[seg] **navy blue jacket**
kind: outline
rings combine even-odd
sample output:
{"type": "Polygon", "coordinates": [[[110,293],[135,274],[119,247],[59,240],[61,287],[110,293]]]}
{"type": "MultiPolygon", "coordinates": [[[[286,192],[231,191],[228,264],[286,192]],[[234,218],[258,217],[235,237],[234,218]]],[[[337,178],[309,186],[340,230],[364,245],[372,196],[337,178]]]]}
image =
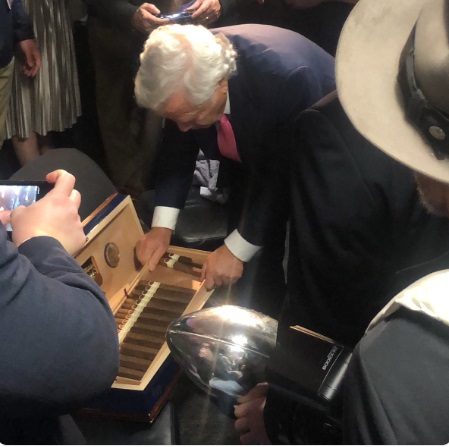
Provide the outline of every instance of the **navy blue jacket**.
{"type": "Polygon", "coordinates": [[[14,44],[20,41],[34,38],[34,35],[31,23],[24,11],[21,0],[14,0],[10,10],[6,0],[0,0],[0,68],[4,67],[12,60],[14,49],[14,44]]]}
{"type": "Polygon", "coordinates": [[[1,350],[0,375],[0,442],[7,444],[31,444],[76,443],[76,439],[68,437],[63,428],[67,426],[67,417],[61,417],[100,393],[109,389],[116,376],[118,367],[118,347],[117,332],[113,316],[103,292],[64,249],[58,241],[50,237],[33,238],[21,244],[18,249],[8,240],[4,226],[0,224],[0,328],[1,350]]]}
{"type": "MultiPolygon", "coordinates": [[[[232,43],[237,52],[237,73],[229,79],[230,118],[241,160],[249,172],[249,183],[246,200],[247,205],[239,225],[239,231],[243,238],[255,245],[262,245],[270,217],[276,214],[276,206],[280,193],[275,174],[279,161],[285,157],[288,148],[282,141],[285,128],[291,124],[298,114],[335,89],[333,57],[304,37],[292,31],[265,25],[247,24],[214,29],[214,33],[223,32],[232,43]]],[[[181,132],[173,121],[167,120],[164,130],[162,144],[156,159],[156,190],[155,205],[182,208],[191,184],[199,147],[209,159],[221,159],[221,163],[229,161],[222,159],[218,151],[215,126],[205,129],[181,132]]]]}

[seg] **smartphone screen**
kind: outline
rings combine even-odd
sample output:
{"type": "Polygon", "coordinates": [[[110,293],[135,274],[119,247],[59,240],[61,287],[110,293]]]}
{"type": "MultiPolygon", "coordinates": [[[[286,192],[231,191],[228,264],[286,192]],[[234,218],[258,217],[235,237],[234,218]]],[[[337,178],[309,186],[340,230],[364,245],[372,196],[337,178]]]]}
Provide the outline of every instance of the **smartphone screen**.
{"type": "MultiPolygon", "coordinates": [[[[10,183],[4,184],[0,184],[0,210],[11,210],[20,205],[28,206],[37,201],[42,196],[41,185],[42,182],[26,183],[19,182],[15,183],[10,183]]],[[[9,223],[6,227],[7,231],[13,231],[9,223]]]]}

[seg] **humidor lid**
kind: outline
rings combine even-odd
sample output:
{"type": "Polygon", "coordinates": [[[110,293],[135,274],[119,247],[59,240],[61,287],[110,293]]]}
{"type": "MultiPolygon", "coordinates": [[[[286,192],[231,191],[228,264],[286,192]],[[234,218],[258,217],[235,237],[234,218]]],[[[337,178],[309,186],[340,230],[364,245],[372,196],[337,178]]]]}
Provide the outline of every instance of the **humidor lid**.
{"type": "Polygon", "coordinates": [[[86,242],[82,249],[74,256],[76,260],[99,285],[105,293],[113,312],[119,304],[119,300],[113,300],[118,293],[121,297],[125,289],[130,286],[142,268],[135,255],[135,246],[138,239],[144,234],[130,196],[115,194],[110,197],[82,222],[86,236],[86,242]]]}

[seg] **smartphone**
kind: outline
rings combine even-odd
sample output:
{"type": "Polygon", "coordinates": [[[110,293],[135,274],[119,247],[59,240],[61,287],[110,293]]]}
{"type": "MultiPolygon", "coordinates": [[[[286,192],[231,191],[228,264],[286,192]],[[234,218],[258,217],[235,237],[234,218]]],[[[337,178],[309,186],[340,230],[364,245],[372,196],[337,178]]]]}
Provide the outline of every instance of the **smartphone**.
{"type": "MultiPolygon", "coordinates": [[[[10,180],[0,180],[0,210],[11,210],[20,205],[28,206],[35,202],[45,195],[48,191],[52,189],[53,185],[45,181],[32,181],[10,180]]],[[[12,231],[11,227],[8,223],[6,230],[8,231],[12,231]]]]}
{"type": "Polygon", "coordinates": [[[181,11],[176,13],[168,14],[160,14],[156,16],[159,18],[165,18],[179,24],[184,24],[193,23],[193,21],[191,18],[191,13],[186,11],[181,11]]]}

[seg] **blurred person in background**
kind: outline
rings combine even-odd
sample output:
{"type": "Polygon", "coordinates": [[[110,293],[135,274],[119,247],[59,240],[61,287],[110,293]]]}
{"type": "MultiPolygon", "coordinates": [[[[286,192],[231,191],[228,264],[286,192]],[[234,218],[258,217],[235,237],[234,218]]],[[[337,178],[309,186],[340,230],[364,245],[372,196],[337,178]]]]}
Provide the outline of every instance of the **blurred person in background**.
{"type": "Polygon", "coordinates": [[[51,148],[51,142],[48,136],[48,132],[55,131],[61,132],[73,125],[81,114],[81,106],[72,30],[72,22],[68,6],[68,0],[22,0],[24,8],[31,19],[36,36],[36,40],[41,53],[41,68],[37,75],[32,78],[25,76],[19,65],[16,65],[12,88],[12,92],[7,122],[7,137],[12,139],[15,152],[21,165],[28,163],[51,148]]]}
{"type": "Polygon", "coordinates": [[[34,77],[39,70],[40,66],[40,54],[34,38],[34,34],[31,22],[23,9],[21,0],[2,0],[0,3],[0,148],[6,138],[6,119],[11,93],[11,88],[14,70],[14,52],[16,44],[23,61],[21,68],[25,76],[34,77]]]}

